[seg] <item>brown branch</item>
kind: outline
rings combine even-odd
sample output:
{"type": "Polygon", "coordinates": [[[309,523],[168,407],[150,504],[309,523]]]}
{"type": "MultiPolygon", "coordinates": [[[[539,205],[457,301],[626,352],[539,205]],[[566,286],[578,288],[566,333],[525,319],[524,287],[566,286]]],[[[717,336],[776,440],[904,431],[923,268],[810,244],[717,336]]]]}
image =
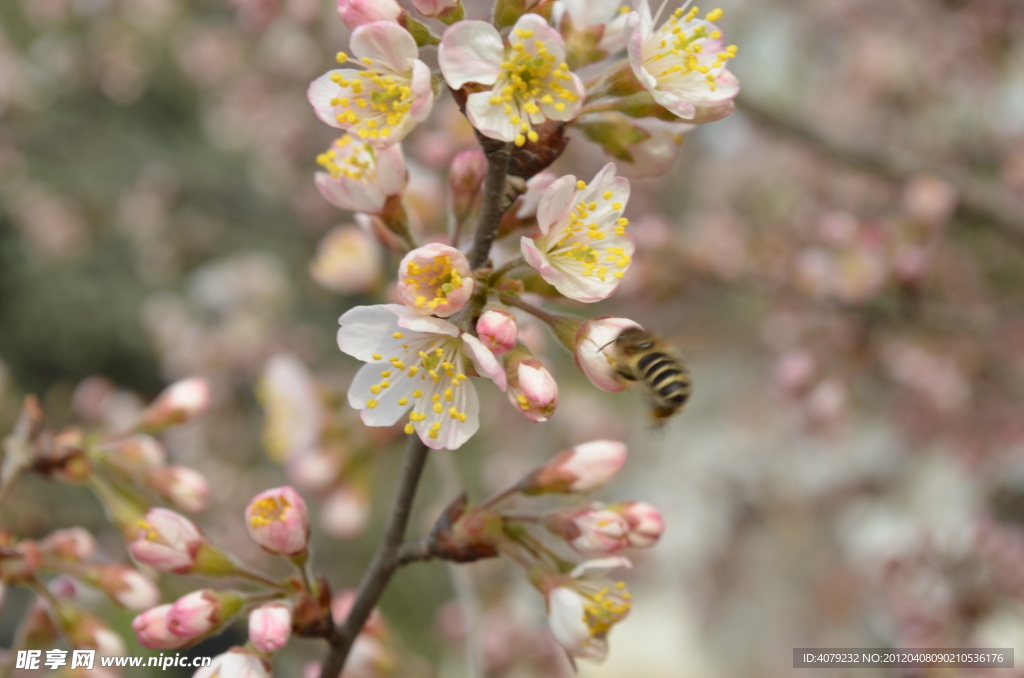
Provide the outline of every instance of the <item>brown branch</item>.
{"type": "Polygon", "coordinates": [[[409,520],[411,509],[428,454],[428,449],[416,435],[411,435],[408,442],[398,487],[392,503],[385,530],[372,561],[367,569],[359,586],[354,604],[343,623],[337,626],[329,638],[330,651],[321,669],[320,678],[339,678],[354,642],[363,628],[394,573],[402,563],[399,554],[409,520]]]}
{"type": "Polygon", "coordinates": [[[771,110],[748,99],[740,98],[737,103],[739,108],[756,123],[782,135],[816,148],[834,161],[895,181],[902,182],[917,174],[935,174],[955,188],[959,196],[957,216],[991,227],[997,233],[1024,246],[1024,204],[1013,200],[989,183],[960,172],[926,167],[910,158],[885,149],[851,144],[830,137],[809,123],[771,110]]]}
{"type": "Polygon", "coordinates": [[[512,152],[512,144],[496,141],[477,134],[488,161],[487,172],[485,178],[482,210],[474,236],[474,242],[469,259],[470,267],[473,271],[485,265],[503,214],[509,205],[506,196],[506,183],[512,152]]]}

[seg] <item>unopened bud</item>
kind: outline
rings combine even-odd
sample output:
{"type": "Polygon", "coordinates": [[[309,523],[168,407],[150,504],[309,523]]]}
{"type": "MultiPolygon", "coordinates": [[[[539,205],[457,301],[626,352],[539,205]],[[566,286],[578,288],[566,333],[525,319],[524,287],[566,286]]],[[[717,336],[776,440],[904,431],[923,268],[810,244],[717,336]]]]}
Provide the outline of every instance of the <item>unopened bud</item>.
{"type": "Polygon", "coordinates": [[[238,647],[233,647],[232,649],[213,658],[210,666],[202,669],[195,674],[195,678],[271,678],[271,666],[268,660],[248,650],[238,647]]]}
{"type": "Polygon", "coordinates": [[[149,484],[160,493],[182,509],[191,513],[197,513],[205,510],[208,504],[209,486],[204,476],[198,472],[190,468],[178,466],[170,466],[152,470],[147,477],[149,484]]]}
{"type": "Polygon", "coordinates": [[[515,316],[508,311],[501,309],[489,309],[482,314],[477,322],[476,329],[478,337],[485,346],[495,355],[500,355],[508,352],[516,346],[518,331],[515,316]]]}
{"type": "Polygon", "coordinates": [[[579,329],[572,348],[576,364],[592,383],[599,389],[610,392],[625,390],[627,384],[616,371],[614,365],[614,351],[611,345],[623,330],[630,327],[641,327],[635,322],[625,318],[604,317],[584,322],[579,329]]]}
{"type": "Polygon", "coordinates": [[[459,152],[453,157],[449,182],[453,203],[453,212],[457,222],[465,221],[469,216],[478,197],[480,189],[486,173],[487,165],[486,157],[482,150],[478,148],[459,152]]]}
{"type": "Polygon", "coordinates": [[[229,576],[238,570],[227,556],[209,544],[196,525],[180,514],[166,509],[154,508],[149,511],[145,518],[137,522],[135,538],[128,544],[132,554],[139,562],[163,571],[181,574],[191,573],[212,576],[229,576]]]}
{"type": "Polygon", "coordinates": [[[308,546],[310,532],[307,507],[301,496],[291,487],[286,486],[268,490],[257,495],[246,509],[246,525],[250,535],[264,550],[278,555],[297,556],[305,553],[308,546]]]}
{"type": "Polygon", "coordinates": [[[203,379],[191,378],[177,382],[166,388],[142,414],[136,426],[137,430],[152,432],[157,431],[193,420],[203,414],[210,405],[210,392],[208,383],[203,379]]]}
{"type": "Polygon", "coordinates": [[[444,23],[449,24],[462,19],[466,15],[459,0],[412,0],[412,3],[416,10],[425,16],[438,19],[444,23]]]}
{"type": "Polygon", "coordinates": [[[540,360],[531,356],[525,346],[520,345],[505,355],[505,366],[508,382],[507,394],[510,402],[531,421],[538,422],[546,421],[554,412],[557,406],[558,394],[557,384],[553,376],[540,360]]]}
{"type": "Polygon", "coordinates": [[[96,548],[96,541],[94,536],[84,528],[76,527],[58,530],[50,534],[40,542],[40,547],[45,554],[59,560],[74,561],[82,561],[90,559],[94,555],[96,548]]]}
{"type": "Polygon", "coordinates": [[[286,646],[291,636],[292,616],[290,608],[280,603],[270,603],[258,607],[249,614],[248,629],[249,638],[255,648],[259,651],[266,654],[275,652],[286,646]]]}
{"type": "Polygon", "coordinates": [[[90,568],[83,573],[84,580],[100,588],[121,605],[127,608],[135,610],[143,610],[156,606],[160,599],[160,592],[154,583],[133,568],[121,565],[97,565],[90,568]]]}
{"type": "Polygon", "coordinates": [[[615,441],[599,440],[585,443],[561,452],[553,459],[524,478],[518,486],[519,491],[525,494],[561,493],[587,493],[603,487],[623,468],[627,454],[625,444],[615,441]]]}
{"type": "Polygon", "coordinates": [[[627,539],[630,546],[637,548],[650,548],[658,542],[664,530],[664,519],[662,513],[655,507],[645,502],[633,501],[624,501],[605,507],[608,511],[617,513],[628,523],[628,529],[627,539]]]}
{"type": "Polygon", "coordinates": [[[140,469],[148,469],[157,468],[166,464],[166,453],[162,444],[150,435],[139,434],[104,442],[97,447],[97,452],[103,456],[104,461],[123,469],[132,471],[140,469]]]}
{"type": "Polygon", "coordinates": [[[347,27],[353,30],[361,25],[376,21],[397,21],[402,13],[402,9],[395,0],[338,0],[337,5],[338,14],[347,27]]]}
{"type": "Polygon", "coordinates": [[[586,508],[552,513],[545,518],[545,526],[552,532],[563,538],[575,550],[586,555],[612,555],[629,545],[628,537],[629,525],[624,517],[613,511],[598,508],[584,507],[586,508]]]}
{"type": "Polygon", "coordinates": [[[177,649],[186,645],[189,641],[171,632],[168,626],[168,616],[172,608],[172,604],[165,604],[148,610],[136,616],[131,623],[139,643],[145,647],[158,650],[177,649]]]}
{"type": "Polygon", "coordinates": [[[172,606],[167,615],[167,628],[174,634],[183,639],[190,641],[200,638],[223,626],[241,610],[245,599],[233,591],[217,591],[210,589],[202,589],[188,594],[177,600],[172,606]]]}

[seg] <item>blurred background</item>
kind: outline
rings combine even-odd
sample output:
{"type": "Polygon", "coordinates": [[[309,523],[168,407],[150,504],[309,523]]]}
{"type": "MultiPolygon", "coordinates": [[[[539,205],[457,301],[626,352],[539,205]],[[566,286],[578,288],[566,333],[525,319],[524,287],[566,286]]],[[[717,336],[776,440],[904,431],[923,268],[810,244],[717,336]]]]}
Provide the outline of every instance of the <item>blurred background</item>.
{"type": "MultiPolygon", "coordinates": [[[[695,397],[661,436],[651,433],[640,393],[606,394],[592,387],[543,328],[523,319],[528,340],[560,380],[559,410],[548,424],[529,424],[497,393],[487,393],[480,432],[457,453],[434,455],[413,528],[423,532],[461,485],[477,500],[563,447],[605,436],[630,442],[631,464],[600,497],[643,499],[663,509],[668,527],[659,547],[639,554],[627,579],[635,596],[632,617],[612,631],[610,659],[601,667],[580,663],[585,678],[680,678],[826,675],[790,667],[793,647],[1024,647],[1024,4],[1018,0],[809,0],[781,3],[723,0],[721,26],[740,54],[730,65],[743,87],[734,116],[690,132],[669,172],[645,179],[644,167],[620,169],[634,181],[628,214],[638,246],[634,265],[615,297],[597,306],[561,307],[582,315],[628,316],[682,346],[694,375],[695,397]]],[[[327,482],[304,480],[318,520],[317,565],[337,587],[355,585],[372,552],[400,457],[401,432],[365,430],[343,400],[357,363],[335,348],[336,319],[348,307],[381,300],[398,261],[357,236],[352,217],[322,200],[313,184],[314,159],[335,137],[306,103],[305,89],[347,45],[347,32],[328,0],[7,0],[0,5],[0,431],[7,433],[26,392],[38,394],[51,422],[108,422],[136,409],[173,379],[202,375],[214,384],[214,412],[164,438],[172,459],[200,470],[216,489],[199,520],[214,539],[271,571],[279,567],[245,536],[241,513],[253,493],[301,477],[303,469],[282,469],[279,440],[320,424],[334,433],[319,445],[327,482]],[[279,402],[278,391],[318,412],[312,425],[279,402]]],[[[447,677],[463,676],[466,612],[451,604],[456,585],[475,589],[488,677],[572,675],[544,632],[543,600],[508,563],[487,562],[456,573],[436,562],[403,570],[381,605],[407,660],[447,677]]],[[[410,208],[422,233],[440,232],[448,206],[440,199],[453,153],[475,143],[448,96],[404,144],[411,171],[410,208]]],[[[29,538],[78,524],[97,532],[106,558],[124,559],[123,546],[89,491],[27,477],[0,511],[0,523],[29,538]]],[[[553,169],[587,178],[603,160],[602,150],[578,134],[553,169]]],[[[277,662],[277,675],[294,676],[322,651],[317,643],[297,640],[277,662]]],[[[12,589],[0,616],[0,646],[8,646],[30,598],[12,589]]],[[[245,640],[242,625],[190,652],[212,655],[245,640]]],[[[138,654],[128,614],[97,604],[138,654]]],[[[165,600],[198,587],[202,580],[163,577],[165,600]]],[[[516,235],[494,250],[497,260],[518,248],[516,235]]],[[[896,674],[862,668],[858,676],[896,674]]]]}

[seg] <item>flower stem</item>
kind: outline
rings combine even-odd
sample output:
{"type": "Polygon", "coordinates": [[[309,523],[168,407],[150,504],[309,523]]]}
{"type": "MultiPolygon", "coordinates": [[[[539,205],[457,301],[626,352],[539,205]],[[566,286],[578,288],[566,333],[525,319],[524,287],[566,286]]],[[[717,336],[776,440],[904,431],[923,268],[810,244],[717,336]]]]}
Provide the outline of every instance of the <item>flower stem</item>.
{"type": "Polygon", "coordinates": [[[428,449],[417,436],[413,434],[408,441],[399,483],[390,511],[384,533],[375,554],[360,583],[354,603],[344,622],[336,626],[328,639],[330,650],[321,668],[320,678],[338,678],[343,670],[354,641],[363,628],[394,573],[401,563],[399,552],[409,520],[412,506],[428,454],[428,449]]]}
{"type": "Polygon", "coordinates": [[[279,590],[286,589],[286,586],[278,582],[273,581],[272,579],[264,575],[239,567],[237,569],[237,575],[242,578],[258,583],[266,587],[279,590]]]}
{"type": "Polygon", "coordinates": [[[488,281],[489,286],[493,286],[497,284],[503,276],[515,269],[527,265],[524,257],[520,256],[508,262],[497,269],[492,273],[488,281]]]}
{"type": "Polygon", "coordinates": [[[503,303],[519,308],[536,317],[552,327],[556,325],[558,318],[554,315],[538,307],[532,305],[518,298],[511,295],[504,294],[499,297],[503,303]]]}

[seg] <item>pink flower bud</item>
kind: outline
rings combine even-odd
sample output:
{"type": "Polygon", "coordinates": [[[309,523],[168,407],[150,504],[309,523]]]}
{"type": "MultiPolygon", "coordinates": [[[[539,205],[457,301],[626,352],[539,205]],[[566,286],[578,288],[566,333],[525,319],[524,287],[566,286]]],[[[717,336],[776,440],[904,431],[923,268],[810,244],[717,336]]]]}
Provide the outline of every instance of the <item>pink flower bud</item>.
{"type": "Polygon", "coordinates": [[[476,283],[465,256],[458,250],[450,246],[438,243],[432,243],[410,251],[401,261],[398,276],[398,296],[406,306],[422,314],[443,317],[451,316],[465,306],[472,295],[476,283]]]}
{"type": "Polygon", "coordinates": [[[201,512],[207,507],[209,487],[205,477],[198,472],[190,468],[178,466],[172,466],[155,469],[148,474],[148,482],[159,492],[184,510],[193,513],[201,512]]]}
{"type": "Polygon", "coordinates": [[[518,330],[514,315],[507,311],[500,309],[491,309],[484,312],[480,317],[476,326],[478,337],[485,346],[490,349],[493,354],[500,355],[508,352],[516,345],[518,330]]]}
{"type": "Polygon", "coordinates": [[[176,382],[163,391],[149,407],[142,414],[136,428],[140,430],[155,431],[190,421],[204,413],[210,404],[210,393],[208,384],[204,379],[192,378],[176,382]]]}
{"type": "Polygon", "coordinates": [[[65,630],[75,648],[95,648],[100,656],[123,656],[126,650],[123,639],[118,634],[92,615],[87,613],[78,613],[65,630]]]}
{"type": "Polygon", "coordinates": [[[412,0],[414,6],[417,11],[425,16],[435,18],[439,18],[444,16],[456,9],[460,5],[459,0],[412,0]]]}
{"type": "Polygon", "coordinates": [[[508,378],[507,394],[510,402],[530,420],[536,422],[544,422],[553,414],[557,405],[558,393],[557,384],[549,371],[538,359],[529,358],[521,361],[513,360],[506,363],[508,378]]]}
{"type": "Polygon", "coordinates": [[[634,501],[618,502],[607,508],[616,512],[625,519],[629,527],[627,538],[630,546],[637,548],[650,548],[658,542],[664,530],[664,520],[660,511],[655,507],[644,502],[634,501]]]}
{"type": "Polygon", "coordinates": [[[629,525],[624,517],[611,510],[586,507],[582,509],[553,513],[546,518],[545,525],[552,532],[562,537],[576,551],[590,555],[612,555],[629,545],[628,537],[629,525]]]}
{"type": "Polygon", "coordinates": [[[238,594],[228,591],[215,591],[211,589],[203,589],[188,594],[178,599],[167,614],[167,628],[178,637],[191,641],[206,635],[223,625],[241,609],[244,599],[238,594]]]}
{"type": "Polygon", "coordinates": [[[271,678],[271,665],[266,659],[236,646],[229,651],[213,658],[210,666],[201,668],[194,674],[193,678],[271,678]]]}
{"type": "Polygon", "coordinates": [[[353,29],[364,24],[376,21],[397,21],[403,11],[395,0],[338,0],[337,9],[339,16],[349,29],[353,29]]]}
{"type": "Polygon", "coordinates": [[[167,509],[155,508],[150,510],[138,524],[138,532],[136,538],[130,542],[129,547],[135,559],[140,562],[162,571],[182,574],[190,572],[195,569],[200,548],[205,544],[205,539],[196,525],[183,516],[167,509]]]}
{"type": "Polygon", "coordinates": [[[136,636],[140,644],[147,648],[160,650],[169,649],[177,649],[183,647],[188,641],[171,632],[168,627],[168,615],[172,607],[172,604],[165,604],[148,610],[136,616],[132,623],[136,636]]]}
{"type": "Polygon", "coordinates": [[[98,449],[105,461],[120,468],[130,470],[159,468],[166,463],[166,453],[161,443],[151,436],[138,434],[103,443],[98,449]]]}
{"type": "Polygon", "coordinates": [[[461,222],[468,218],[476,201],[486,172],[487,164],[486,157],[481,149],[477,148],[458,152],[452,160],[451,172],[449,176],[449,183],[453,201],[453,209],[456,219],[461,222]]]}
{"type": "Polygon", "coordinates": [[[530,474],[519,483],[519,490],[526,494],[559,493],[585,493],[598,489],[606,484],[621,470],[625,463],[627,452],[625,445],[618,441],[598,440],[585,443],[561,452],[552,460],[530,474]]]}
{"type": "Polygon", "coordinates": [[[286,605],[279,603],[271,603],[260,606],[249,614],[248,631],[250,640],[255,648],[259,651],[266,654],[275,652],[283,648],[288,643],[291,634],[292,616],[291,610],[286,605]]]}
{"type": "Polygon", "coordinates": [[[96,551],[96,541],[92,534],[80,527],[75,527],[55,531],[43,539],[39,544],[44,553],[60,560],[82,561],[90,559],[96,551]]]}
{"type": "Polygon", "coordinates": [[[127,608],[137,610],[144,610],[158,604],[160,600],[160,592],[156,585],[135,569],[121,565],[98,565],[93,568],[86,578],[89,583],[93,583],[101,588],[121,605],[127,608]]]}
{"type": "Polygon", "coordinates": [[[268,490],[257,495],[246,509],[246,525],[251,537],[266,551],[280,555],[296,556],[304,553],[307,548],[310,534],[307,507],[301,496],[291,487],[286,486],[268,490]]]}
{"type": "Polygon", "coordinates": [[[578,332],[574,349],[574,355],[576,364],[597,388],[610,392],[625,390],[627,384],[616,372],[613,366],[613,351],[610,345],[625,328],[641,326],[629,319],[605,317],[585,322],[578,332]]]}

